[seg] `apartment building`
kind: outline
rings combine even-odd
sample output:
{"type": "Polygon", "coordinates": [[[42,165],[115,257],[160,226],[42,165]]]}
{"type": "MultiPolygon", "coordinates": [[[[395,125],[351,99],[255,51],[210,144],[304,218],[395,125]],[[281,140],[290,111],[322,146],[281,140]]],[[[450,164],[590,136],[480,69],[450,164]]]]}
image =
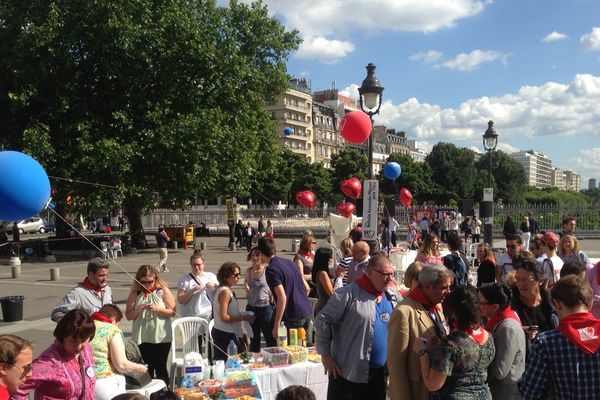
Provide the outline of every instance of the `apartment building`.
{"type": "Polygon", "coordinates": [[[313,110],[310,83],[305,79],[291,79],[289,83],[289,87],[284,94],[280,95],[274,103],[265,105],[265,109],[271,113],[271,117],[277,122],[276,131],[278,133],[279,143],[282,147],[288,148],[293,152],[305,156],[310,163],[315,161],[312,113],[313,110]],[[285,132],[286,127],[291,129],[291,134],[286,136],[285,132]]]}
{"type": "Polygon", "coordinates": [[[540,188],[550,187],[552,183],[552,162],[546,155],[532,150],[522,151],[509,154],[510,156],[522,166],[526,175],[528,184],[533,187],[540,188]]]}
{"type": "Polygon", "coordinates": [[[575,171],[567,170],[565,171],[566,183],[566,190],[572,191],[579,192],[580,188],[580,174],[575,171]]]}
{"type": "Polygon", "coordinates": [[[317,102],[313,100],[313,109],[312,114],[314,138],[315,162],[321,163],[327,168],[331,168],[331,156],[338,153],[345,146],[345,142],[339,133],[339,126],[340,116],[332,106],[317,102]]]}

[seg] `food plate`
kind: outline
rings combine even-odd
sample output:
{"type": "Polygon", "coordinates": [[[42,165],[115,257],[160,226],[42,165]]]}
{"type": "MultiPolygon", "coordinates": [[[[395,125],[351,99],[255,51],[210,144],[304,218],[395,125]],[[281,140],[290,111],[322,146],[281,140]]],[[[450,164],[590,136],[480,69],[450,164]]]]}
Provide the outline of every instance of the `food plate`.
{"type": "Polygon", "coordinates": [[[249,364],[248,367],[251,371],[256,371],[268,369],[270,367],[266,364],[261,362],[257,362],[255,363],[249,364]]]}

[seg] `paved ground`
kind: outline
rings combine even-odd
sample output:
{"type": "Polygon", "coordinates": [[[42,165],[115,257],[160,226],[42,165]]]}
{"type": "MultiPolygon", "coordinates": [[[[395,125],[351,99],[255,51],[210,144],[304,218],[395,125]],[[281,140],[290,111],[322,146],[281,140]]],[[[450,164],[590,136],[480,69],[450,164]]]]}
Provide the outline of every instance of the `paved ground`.
{"type": "MultiPolygon", "coordinates": [[[[0,322],[0,334],[7,333],[17,334],[36,343],[34,355],[38,355],[43,350],[53,341],[52,331],[55,325],[49,318],[50,311],[71,287],[84,279],[87,261],[71,262],[45,263],[39,262],[21,264],[22,277],[18,279],[12,279],[10,266],[0,264],[0,296],[20,295],[25,296],[23,321],[11,323],[0,322]],[[60,281],[50,281],[50,271],[51,267],[60,267],[60,281]]],[[[157,264],[159,255],[153,249],[120,258],[112,264],[109,279],[115,302],[123,308],[132,280],[129,274],[133,274],[141,264],[157,264]]],[[[207,271],[216,272],[221,264],[226,261],[236,261],[244,268],[248,265],[245,249],[233,252],[228,249],[228,238],[224,237],[197,238],[206,242],[205,262],[207,271]]],[[[189,258],[194,249],[184,249],[174,250],[170,249],[168,264],[170,272],[161,275],[169,284],[170,288],[175,289],[177,281],[182,274],[189,272],[189,258]]],[[[596,258],[600,257],[600,240],[582,240],[582,247],[590,257],[596,258]]],[[[276,239],[280,256],[292,258],[291,239],[276,239]]],[[[123,321],[121,325],[125,333],[131,331],[131,322],[123,321]]]]}

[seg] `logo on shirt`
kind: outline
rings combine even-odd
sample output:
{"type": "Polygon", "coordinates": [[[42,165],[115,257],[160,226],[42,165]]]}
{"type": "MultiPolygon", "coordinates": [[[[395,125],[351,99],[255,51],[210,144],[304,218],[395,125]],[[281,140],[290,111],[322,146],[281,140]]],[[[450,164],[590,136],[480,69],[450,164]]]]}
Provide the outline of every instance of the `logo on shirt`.
{"type": "Polygon", "coordinates": [[[390,319],[390,314],[388,313],[384,313],[380,315],[380,318],[381,322],[386,323],[388,323],[390,319]]]}
{"type": "Polygon", "coordinates": [[[86,369],[86,374],[89,378],[93,378],[94,376],[94,371],[93,367],[89,366],[86,369]]]}
{"type": "Polygon", "coordinates": [[[586,328],[582,328],[578,329],[581,341],[588,341],[598,339],[598,337],[595,332],[595,329],[592,327],[584,327],[586,328]]]}

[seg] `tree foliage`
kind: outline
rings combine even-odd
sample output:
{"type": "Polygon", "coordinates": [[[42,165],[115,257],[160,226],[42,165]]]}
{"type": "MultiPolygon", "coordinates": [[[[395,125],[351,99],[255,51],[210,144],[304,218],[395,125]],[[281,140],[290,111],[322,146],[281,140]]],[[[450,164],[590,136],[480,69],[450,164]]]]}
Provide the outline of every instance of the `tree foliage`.
{"type": "Polygon", "coordinates": [[[364,153],[354,148],[345,147],[338,153],[331,156],[331,183],[332,191],[330,195],[327,199],[331,204],[338,204],[344,199],[344,195],[341,190],[341,181],[355,177],[362,181],[368,178],[368,159],[364,153]]]}
{"type": "Polygon", "coordinates": [[[299,43],[297,32],[286,32],[278,20],[269,16],[266,7],[259,3],[248,5],[232,1],[229,7],[217,7],[215,1],[90,1],[77,0],[66,2],[38,1],[35,6],[24,7],[4,1],[0,7],[0,120],[4,130],[0,145],[17,150],[25,149],[41,161],[50,175],[111,185],[115,188],[53,182],[59,201],[74,192],[91,203],[114,204],[115,196],[127,206],[133,224],[140,213],[154,207],[157,193],[166,204],[181,206],[190,198],[220,194],[247,195],[263,148],[272,149],[276,139],[271,118],[262,109],[265,100],[271,99],[287,87],[285,64],[288,55],[299,43]]]}

